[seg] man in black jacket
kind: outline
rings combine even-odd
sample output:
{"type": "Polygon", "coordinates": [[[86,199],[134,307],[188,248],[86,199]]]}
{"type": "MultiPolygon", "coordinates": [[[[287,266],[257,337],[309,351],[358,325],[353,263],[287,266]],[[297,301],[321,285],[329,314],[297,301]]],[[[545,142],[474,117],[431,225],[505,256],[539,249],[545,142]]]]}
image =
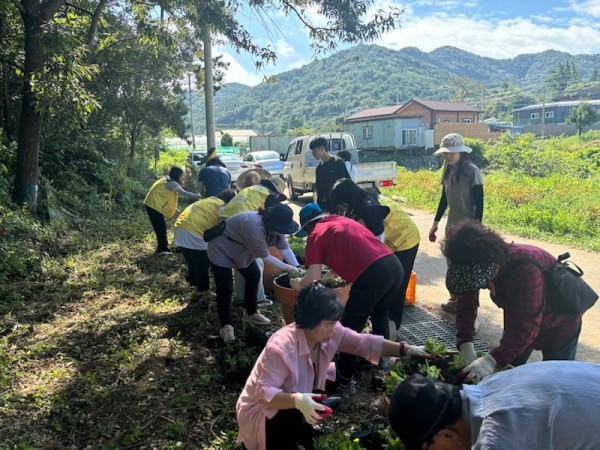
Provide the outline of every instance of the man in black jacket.
{"type": "Polygon", "coordinates": [[[347,170],[344,161],[336,157],[329,154],[328,142],[326,138],[320,137],[311,142],[309,146],[316,160],[322,160],[316,169],[316,184],[317,202],[323,210],[327,210],[327,200],[333,184],[338,180],[344,178],[350,178],[347,170]]]}

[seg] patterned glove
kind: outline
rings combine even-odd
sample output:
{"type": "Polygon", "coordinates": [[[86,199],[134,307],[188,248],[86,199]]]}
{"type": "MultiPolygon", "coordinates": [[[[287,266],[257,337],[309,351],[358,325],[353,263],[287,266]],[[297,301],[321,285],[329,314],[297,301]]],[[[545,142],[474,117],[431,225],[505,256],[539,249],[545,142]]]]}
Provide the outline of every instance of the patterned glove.
{"type": "Polygon", "coordinates": [[[314,424],[323,419],[318,413],[318,411],[325,411],[325,406],[321,404],[314,401],[313,398],[322,396],[321,394],[303,393],[295,393],[294,396],[295,407],[302,413],[306,421],[311,424],[314,424]]]}
{"type": "Polygon", "coordinates": [[[470,364],[477,359],[477,356],[474,350],[474,344],[471,342],[465,342],[459,346],[460,355],[468,366],[470,364]]]}
{"type": "Polygon", "coordinates": [[[492,356],[489,353],[479,358],[474,361],[465,368],[462,373],[466,374],[465,381],[470,381],[476,377],[480,380],[491,374],[495,371],[496,367],[496,362],[492,356]]]}

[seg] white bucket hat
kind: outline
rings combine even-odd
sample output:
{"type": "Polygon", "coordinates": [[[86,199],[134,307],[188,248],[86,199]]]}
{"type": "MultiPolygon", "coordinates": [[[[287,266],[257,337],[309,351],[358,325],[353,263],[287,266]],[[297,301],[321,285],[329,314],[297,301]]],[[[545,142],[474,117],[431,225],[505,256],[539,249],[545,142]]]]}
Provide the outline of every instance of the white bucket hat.
{"type": "Polygon", "coordinates": [[[467,153],[471,153],[472,149],[464,145],[463,137],[459,134],[455,133],[450,133],[443,137],[441,141],[439,149],[432,154],[435,155],[439,155],[445,153],[459,153],[463,152],[467,153]]]}

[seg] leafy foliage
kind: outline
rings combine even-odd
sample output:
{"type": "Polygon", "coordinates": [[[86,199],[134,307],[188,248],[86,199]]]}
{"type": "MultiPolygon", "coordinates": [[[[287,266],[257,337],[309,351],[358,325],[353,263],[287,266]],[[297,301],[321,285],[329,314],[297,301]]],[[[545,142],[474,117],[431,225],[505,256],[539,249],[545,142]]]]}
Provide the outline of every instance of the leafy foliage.
{"type": "Polygon", "coordinates": [[[447,347],[436,339],[432,338],[426,340],[424,347],[425,351],[432,355],[444,355],[447,351],[447,347]]]}
{"type": "Polygon", "coordinates": [[[579,106],[572,110],[570,115],[567,118],[567,123],[575,124],[577,131],[578,135],[581,135],[583,128],[592,124],[596,122],[600,119],[600,115],[598,114],[597,110],[593,108],[590,104],[585,102],[581,102],[579,106]]]}

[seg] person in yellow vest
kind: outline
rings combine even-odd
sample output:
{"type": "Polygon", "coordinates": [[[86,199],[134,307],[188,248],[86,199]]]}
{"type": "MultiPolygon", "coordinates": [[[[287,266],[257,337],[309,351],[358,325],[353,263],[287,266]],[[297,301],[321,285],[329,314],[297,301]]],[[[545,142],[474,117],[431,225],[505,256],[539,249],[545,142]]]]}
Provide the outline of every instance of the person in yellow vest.
{"type": "Polygon", "coordinates": [[[220,214],[221,218],[226,219],[240,212],[247,211],[257,211],[262,208],[273,206],[288,199],[284,194],[286,186],[284,181],[278,177],[273,177],[262,179],[257,184],[246,187],[245,178],[249,178],[253,176],[251,170],[240,175],[240,177],[244,176],[243,180],[237,182],[238,186],[242,187],[236,196],[226,205],[221,209],[220,214]]]}
{"type": "Polygon", "coordinates": [[[201,300],[209,300],[216,297],[210,292],[209,273],[210,264],[207,253],[207,243],[203,237],[205,231],[217,225],[219,221],[218,209],[229,202],[235,195],[235,191],[231,189],[225,189],[214,196],[199,200],[186,208],[179,216],[174,226],[174,244],[183,255],[187,263],[188,269],[187,281],[198,290],[201,300]]]}
{"type": "Polygon", "coordinates": [[[159,179],[154,183],[145,197],[144,204],[157,239],[157,244],[156,253],[163,255],[168,255],[172,254],[168,245],[166,221],[165,218],[171,218],[177,212],[178,194],[197,200],[200,200],[201,196],[183,189],[180,184],[184,171],[179,167],[172,167],[168,175],[164,178],[159,179]]]}

